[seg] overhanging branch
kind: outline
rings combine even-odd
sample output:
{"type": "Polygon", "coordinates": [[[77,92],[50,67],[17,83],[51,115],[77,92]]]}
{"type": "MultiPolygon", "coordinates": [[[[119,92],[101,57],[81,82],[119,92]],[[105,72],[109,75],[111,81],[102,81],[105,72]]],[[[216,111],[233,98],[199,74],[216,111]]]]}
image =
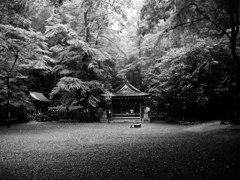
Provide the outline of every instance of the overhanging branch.
{"type": "Polygon", "coordinates": [[[207,18],[205,17],[198,19],[186,22],[179,24],[176,25],[166,30],[166,32],[171,31],[169,30],[173,30],[179,27],[187,25],[191,25],[192,24],[203,20],[207,18]]]}
{"type": "Polygon", "coordinates": [[[207,15],[202,11],[201,11],[199,7],[196,3],[192,3],[192,5],[196,7],[197,12],[200,14],[210,22],[222,31],[229,39],[230,41],[231,39],[231,37],[224,28],[215,22],[207,15]]]}
{"type": "Polygon", "coordinates": [[[188,5],[188,7],[191,6],[195,6],[198,13],[204,17],[198,19],[186,22],[179,24],[176,25],[172,27],[165,30],[165,32],[167,32],[171,30],[173,30],[179,27],[187,25],[191,25],[192,24],[206,19],[207,20],[210,22],[222,31],[224,35],[225,34],[228,38],[230,41],[231,39],[231,37],[223,27],[215,22],[207,15],[202,11],[201,11],[199,7],[196,3],[192,3],[188,5]]]}

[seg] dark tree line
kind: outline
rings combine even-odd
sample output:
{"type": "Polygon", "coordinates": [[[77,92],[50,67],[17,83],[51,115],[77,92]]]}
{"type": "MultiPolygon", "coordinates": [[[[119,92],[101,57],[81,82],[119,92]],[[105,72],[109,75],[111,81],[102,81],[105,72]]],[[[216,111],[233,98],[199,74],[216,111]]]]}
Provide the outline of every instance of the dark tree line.
{"type": "Polygon", "coordinates": [[[154,94],[153,103],[153,108],[157,112],[161,112],[165,114],[169,117],[181,119],[187,116],[191,119],[195,117],[202,119],[205,118],[222,117],[231,120],[239,120],[239,97],[240,91],[239,86],[240,82],[239,75],[239,12],[240,6],[238,0],[229,1],[225,0],[204,1],[196,0],[189,1],[171,0],[166,1],[162,0],[146,0],[141,10],[140,18],[137,32],[140,41],[136,42],[141,52],[141,57],[138,59],[139,53],[135,53],[136,60],[125,67],[133,69],[140,63],[142,67],[142,77],[144,77],[143,85],[150,92],[154,94]]]}
{"type": "Polygon", "coordinates": [[[94,114],[102,102],[100,94],[112,90],[118,86],[126,76],[135,87],[153,94],[152,103],[152,110],[168,117],[179,119],[191,119],[198,118],[202,119],[220,117],[238,121],[240,114],[240,73],[239,14],[240,4],[238,0],[193,0],[189,1],[175,0],[146,0],[142,2],[135,2],[120,0],[81,0],[77,1],[65,0],[45,0],[41,2],[26,0],[3,0],[0,4],[0,85],[0,108],[8,110],[7,117],[10,122],[12,109],[21,108],[27,111],[31,106],[28,93],[30,89],[39,89],[51,97],[59,100],[59,104],[68,108],[72,106],[83,106],[94,114]],[[129,10],[134,10],[135,14],[128,15],[129,10]]]}

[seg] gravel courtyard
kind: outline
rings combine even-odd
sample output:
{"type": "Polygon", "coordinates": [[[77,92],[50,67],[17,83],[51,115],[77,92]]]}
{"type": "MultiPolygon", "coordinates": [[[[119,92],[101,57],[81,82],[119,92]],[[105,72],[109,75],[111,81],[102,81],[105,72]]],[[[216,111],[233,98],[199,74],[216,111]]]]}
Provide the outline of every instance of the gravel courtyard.
{"type": "Polygon", "coordinates": [[[15,125],[8,129],[5,127],[0,127],[0,179],[240,179],[240,129],[238,126],[224,125],[219,125],[219,122],[212,122],[203,124],[186,126],[175,124],[171,124],[163,122],[143,124],[142,128],[131,128],[129,123],[104,124],[96,123],[75,123],[53,122],[47,123],[31,122],[26,124],[15,125]]]}

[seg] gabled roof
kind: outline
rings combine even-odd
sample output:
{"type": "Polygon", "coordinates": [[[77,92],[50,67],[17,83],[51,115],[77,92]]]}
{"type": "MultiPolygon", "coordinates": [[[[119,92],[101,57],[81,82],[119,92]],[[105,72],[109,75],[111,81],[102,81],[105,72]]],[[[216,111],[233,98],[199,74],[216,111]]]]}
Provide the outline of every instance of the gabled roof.
{"type": "Polygon", "coordinates": [[[51,102],[51,100],[50,100],[43,95],[42,93],[38,92],[34,92],[30,91],[30,95],[32,99],[33,97],[33,101],[34,100],[45,102],[51,102]]]}
{"type": "Polygon", "coordinates": [[[124,83],[116,89],[115,88],[115,93],[119,94],[124,93],[140,93],[141,91],[136,88],[128,82],[126,82],[124,83]]]}
{"type": "Polygon", "coordinates": [[[125,82],[114,94],[114,96],[146,96],[150,94],[142,92],[140,90],[136,88],[128,82],[125,82]]]}
{"type": "Polygon", "coordinates": [[[130,96],[135,96],[133,97],[140,96],[148,96],[151,94],[142,92],[141,91],[132,85],[127,81],[126,80],[123,84],[114,90],[114,93],[109,93],[111,92],[103,94],[103,96],[112,97],[118,97],[125,96],[123,97],[130,96]]]}

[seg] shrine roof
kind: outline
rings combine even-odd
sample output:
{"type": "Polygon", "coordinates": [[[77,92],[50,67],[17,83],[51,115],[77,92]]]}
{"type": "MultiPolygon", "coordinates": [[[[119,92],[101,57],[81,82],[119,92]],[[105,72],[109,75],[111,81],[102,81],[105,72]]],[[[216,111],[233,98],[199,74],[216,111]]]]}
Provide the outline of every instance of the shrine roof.
{"type": "Polygon", "coordinates": [[[30,95],[33,100],[35,100],[45,102],[51,102],[51,100],[50,100],[43,95],[42,93],[38,92],[34,92],[30,91],[30,95]]]}
{"type": "Polygon", "coordinates": [[[113,93],[109,92],[108,92],[104,94],[103,95],[103,96],[110,97],[120,97],[124,96],[125,97],[130,96],[128,97],[135,96],[133,97],[142,96],[148,96],[151,94],[142,92],[141,91],[132,85],[128,82],[123,83],[122,85],[115,89],[113,93]]]}

